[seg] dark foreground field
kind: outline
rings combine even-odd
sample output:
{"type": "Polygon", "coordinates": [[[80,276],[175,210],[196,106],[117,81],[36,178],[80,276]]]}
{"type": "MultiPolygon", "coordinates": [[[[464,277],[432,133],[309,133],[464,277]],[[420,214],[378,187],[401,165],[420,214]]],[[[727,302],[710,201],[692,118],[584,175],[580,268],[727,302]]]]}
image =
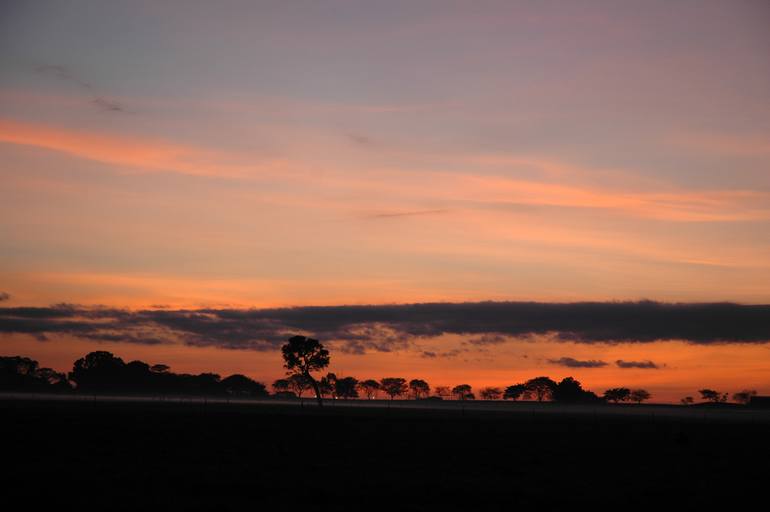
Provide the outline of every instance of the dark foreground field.
{"type": "Polygon", "coordinates": [[[395,507],[399,510],[482,510],[553,509],[583,505],[616,509],[681,506],[684,510],[736,506],[766,494],[769,425],[763,421],[727,422],[718,419],[581,414],[530,414],[523,412],[389,409],[379,408],[323,408],[270,405],[87,401],[0,400],[3,503],[23,500],[25,510],[42,510],[48,504],[60,509],[136,510],[141,509],[262,510],[370,510],[395,507]]]}

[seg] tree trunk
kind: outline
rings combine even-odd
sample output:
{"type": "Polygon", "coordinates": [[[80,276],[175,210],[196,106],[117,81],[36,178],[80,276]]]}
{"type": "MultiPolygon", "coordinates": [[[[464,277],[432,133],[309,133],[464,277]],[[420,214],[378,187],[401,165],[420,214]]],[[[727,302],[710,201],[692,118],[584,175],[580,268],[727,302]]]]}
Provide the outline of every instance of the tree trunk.
{"type": "Polygon", "coordinates": [[[316,395],[319,407],[323,407],[323,402],[319,386],[316,380],[308,373],[304,374],[308,379],[310,381],[311,385],[313,388],[316,395]]]}

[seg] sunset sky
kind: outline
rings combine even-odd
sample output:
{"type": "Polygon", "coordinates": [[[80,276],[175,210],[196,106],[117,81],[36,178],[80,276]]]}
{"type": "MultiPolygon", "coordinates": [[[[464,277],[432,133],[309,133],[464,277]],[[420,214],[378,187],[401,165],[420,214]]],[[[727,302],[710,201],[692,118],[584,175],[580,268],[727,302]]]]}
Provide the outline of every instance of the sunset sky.
{"type": "Polygon", "coordinates": [[[332,371],[361,378],[423,377],[433,384],[509,385],[538,375],[573,376],[597,393],[616,385],[648,388],[657,401],[676,401],[704,386],[733,393],[747,387],[770,395],[770,308],[692,310],[691,323],[722,319],[711,336],[670,320],[681,311],[668,303],[770,303],[770,3],[759,1],[574,2],[324,1],[127,2],[10,0],[0,4],[0,355],[25,355],[62,371],[91,350],[108,350],[124,358],[171,365],[172,371],[242,373],[269,383],[282,375],[279,343],[294,331],[316,336],[332,348],[332,371]],[[531,328],[510,328],[529,321],[531,312],[513,304],[500,310],[505,326],[487,312],[495,304],[420,309],[418,320],[404,304],[487,302],[611,302],[608,310],[546,309],[544,321],[531,328]],[[629,323],[616,323],[613,303],[642,300],[666,302],[627,304],[629,323]],[[653,335],[631,327],[639,310],[656,328],[653,335]]]}

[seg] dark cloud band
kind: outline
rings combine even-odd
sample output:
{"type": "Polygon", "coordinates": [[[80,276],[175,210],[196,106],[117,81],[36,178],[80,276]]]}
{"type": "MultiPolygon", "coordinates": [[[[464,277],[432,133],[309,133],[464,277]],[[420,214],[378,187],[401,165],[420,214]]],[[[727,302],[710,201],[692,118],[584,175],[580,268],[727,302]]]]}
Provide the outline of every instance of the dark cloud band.
{"type": "Polygon", "coordinates": [[[549,359],[548,362],[554,364],[571,368],[599,368],[604,367],[609,364],[605,362],[600,360],[577,360],[573,358],[569,357],[562,357],[558,359],[549,359]]]}
{"type": "Polygon", "coordinates": [[[433,303],[398,305],[304,307],[268,309],[131,310],[60,305],[44,308],[21,307],[0,309],[0,333],[19,333],[51,337],[58,333],[96,340],[154,344],[163,343],[183,343],[194,346],[213,346],[236,349],[269,350],[276,348],[292,333],[306,333],[327,342],[339,343],[340,349],[360,354],[368,350],[389,351],[408,348],[415,339],[448,334],[467,335],[473,345],[492,345],[508,338],[550,335],[556,340],[583,343],[644,343],[667,340],[680,340],[695,344],[736,343],[768,343],[770,339],[770,305],[743,305],[728,303],[693,304],[644,302],[575,303],[491,302],[469,303],[433,303]]]}
{"type": "Polygon", "coordinates": [[[631,361],[617,360],[616,364],[619,368],[628,369],[657,369],[660,367],[652,361],[631,361]]]}

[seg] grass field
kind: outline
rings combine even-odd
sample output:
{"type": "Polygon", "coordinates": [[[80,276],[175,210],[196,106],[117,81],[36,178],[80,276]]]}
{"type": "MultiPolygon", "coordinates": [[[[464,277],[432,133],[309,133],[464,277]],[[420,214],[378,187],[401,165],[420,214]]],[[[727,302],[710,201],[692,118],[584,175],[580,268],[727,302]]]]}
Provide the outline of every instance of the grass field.
{"type": "Polygon", "coordinates": [[[736,506],[761,490],[767,481],[768,417],[764,412],[693,410],[663,406],[588,408],[526,404],[504,409],[483,404],[432,404],[431,408],[408,407],[408,403],[345,405],[322,408],[292,403],[224,403],[204,401],[17,399],[1,398],[4,500],[21,498],[38,509],[48,505],[104,510],[167,509],[226,510],[278,510],[299,507],[305,510],[361,510],[397,507],[401,510],[477,510],[554,509],[577,505],[626,508],[672,505],[709,509],[721,503],[736,506]]]}

